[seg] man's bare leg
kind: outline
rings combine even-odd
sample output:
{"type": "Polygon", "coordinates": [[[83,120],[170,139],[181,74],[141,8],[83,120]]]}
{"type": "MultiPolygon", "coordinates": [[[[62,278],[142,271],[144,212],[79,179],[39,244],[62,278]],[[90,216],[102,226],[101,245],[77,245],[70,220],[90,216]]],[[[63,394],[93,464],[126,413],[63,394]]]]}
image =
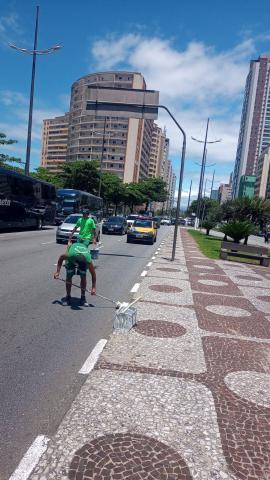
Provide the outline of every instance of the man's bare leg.
{"type": "Polygon", "coordinates": [[[91,262],[89,266],[89,270],[92,278],[92,285],[91,294],[94,295],[96,294],[96,274],[94,266],[92,262],[91,262]]]}

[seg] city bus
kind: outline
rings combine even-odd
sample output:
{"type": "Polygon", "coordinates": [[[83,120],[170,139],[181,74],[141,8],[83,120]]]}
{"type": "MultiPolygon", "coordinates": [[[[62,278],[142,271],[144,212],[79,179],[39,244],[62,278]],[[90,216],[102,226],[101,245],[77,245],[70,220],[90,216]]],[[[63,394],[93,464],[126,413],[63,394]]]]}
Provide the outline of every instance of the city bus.
{"type": "Polygon", "coordinates": [[[60,224],[68,215],[75,213],[81,213],[84,208],[88,208],[91,214],[93,214],[99,222],[102,218],[103,201],[102,198],[86,192],[74,189],[57,189],[57,204],[56,223],[60,224]]]}
{"type": "Polygon", "coordinates": [[[12,228],[31,228],[40,229],[45,225],[53,225],[55,221],[56,205],[56,189],[54,185],[34,178],[30,176],[26,176],[15,171],[0,167],[0,230],[12,228]]]}

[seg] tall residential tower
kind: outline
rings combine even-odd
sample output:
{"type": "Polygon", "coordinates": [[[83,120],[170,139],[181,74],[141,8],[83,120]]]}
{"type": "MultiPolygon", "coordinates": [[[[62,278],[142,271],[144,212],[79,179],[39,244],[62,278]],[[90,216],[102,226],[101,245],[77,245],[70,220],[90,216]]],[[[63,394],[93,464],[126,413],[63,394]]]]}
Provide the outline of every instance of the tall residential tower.
{"type": "Polygon", "coordinates": [[[270,82],[269,78],[270,68],[270,57],[266,55],[261,55],[258,59],[250,61],[250,69],[247,77],[245,91],[240,129],[235,164],[233,180],[233,197],[237,197],[239,192],[240,178],[244,175],[256,175],[257,164],[257,160],[263,150],[270,142],[270,82]]]}
{"type": "Polygon", "coordinates": [[[153,124],[153,120],[96,115],[86,109],[88,94],[88,87],[94,86],[102,87],[146,90],[146,84],[144,78],[140,73],[132,72],[112,72],[101,72],[87,75],[81,78],[72,85],[71,94],[67,157],[67,161],[86,160],[97,160],[101,165],[102,170],[116,174],[125,182],[136,182],[147,177],[148,173],[153,124]]]}

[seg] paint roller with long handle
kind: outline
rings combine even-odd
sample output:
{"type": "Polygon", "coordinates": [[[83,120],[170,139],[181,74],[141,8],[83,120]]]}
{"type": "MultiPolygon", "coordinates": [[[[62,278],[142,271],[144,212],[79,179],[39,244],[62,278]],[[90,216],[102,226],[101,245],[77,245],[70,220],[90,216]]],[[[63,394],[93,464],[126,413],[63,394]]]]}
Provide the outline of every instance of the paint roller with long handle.
{"type": "MultiPolygon", "coordinates": [[[[116,309],[119,309],[121,306],[122,305],[121,302],[117,301],[114,300],[104,296],[96,293],[95,296],[99,297],[108,301],[114,304],[116,309]]],[[[66,282],[66,280],[62,278],[58,277],[57,280],[59,280],[63,282],[73,286],[80,289],[82,288],[78,285],[71,282],[66,282]]],[[[88,293],[91,293],[91,290],[85,289],[88,293]]]]}

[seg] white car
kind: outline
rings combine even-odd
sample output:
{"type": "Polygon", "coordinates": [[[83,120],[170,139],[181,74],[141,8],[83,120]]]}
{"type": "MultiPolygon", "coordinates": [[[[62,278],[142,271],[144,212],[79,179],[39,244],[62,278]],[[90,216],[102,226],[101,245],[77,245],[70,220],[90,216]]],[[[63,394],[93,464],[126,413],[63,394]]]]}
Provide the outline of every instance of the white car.
{"type": "Polygon", "coordinates": [[[134,222],[139,216],[140,215],[132,214],[130,216],[129,214],[126,220],[127,220],[127,223],[128,229],[132,227],[134,222]]]}
{"type": "Polygon", "coordinates": [[[167,226],[171,225],[171,223],[170,219],[164,218],[162,218],[160,223],[162,224],[160,225],[167,225],[167,226]]]}

